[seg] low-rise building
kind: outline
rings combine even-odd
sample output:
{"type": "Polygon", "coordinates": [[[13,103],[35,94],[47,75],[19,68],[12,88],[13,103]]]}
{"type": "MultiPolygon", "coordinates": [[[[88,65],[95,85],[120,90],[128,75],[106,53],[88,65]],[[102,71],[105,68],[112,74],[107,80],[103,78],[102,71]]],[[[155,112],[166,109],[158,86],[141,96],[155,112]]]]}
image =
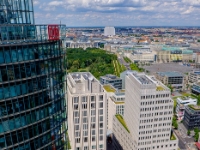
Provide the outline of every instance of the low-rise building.
{"type": "Polygon", "coordinates": [[[196,83],[200,82],[200,70],[194,70],[193,72],[189,72],[188,77],[188,81],[191,83],[196,83]]]}
{"type": "Polygon", "coordinates": [[[191,88],[191,92],[194,94],[199,95],[200,93],[200,83],[194,83],[192,87],[191,88]]]}
{"type": "Polygon", "coordinates": [[[100,83],[104,85],[109,84],[113,86],[114,88],[118,89],[122,89],[122,79],[116,76],[111,74],[106,74],[108,75],[102,76],[100,78],[100,83]]]}
{"type": "Polygon", "coordinates": [[[179,89],[183,89],[184,85],[184,75],[182,73],[178,72],[157,72],[156,74],[156,78],[162,82],[162,83],[166,85],[170,85],[174,88],[179,89]]]}
{"type": "Polygon", "coordinates": [[[200,130],[200,106],[196,105],[187,105],[189,106],[185,106],[185,113],[183,121],[183,123],[188,130],[193,130],[195,128],[199,128],[200,130]]]}
{"type": "Polygon", "coordinates": [[[185,110],[185,106],[190,105],[197,105],[197,99],[190,97],[178,97],[177,99],[176,114],[179,120],[182,120],[184,117],[185,110]]]}
{"type": "Polygon", "coordinates": [[[163,46],[159,49],[157,51],[157,62],[188,62],[192,60],[193,60],[193,50],[190,50],[186,48],[174,46],[175,47],[168,46],[164,45],[166,46],[163,46]]]}
{"type": "Polygon", "coordinates": [[[156,55],[153,53],[136,53],[128,55],[131,56],[129,58],[131,61],[136,63],[141,62],[155,62],[156,60],[156,55]]]}

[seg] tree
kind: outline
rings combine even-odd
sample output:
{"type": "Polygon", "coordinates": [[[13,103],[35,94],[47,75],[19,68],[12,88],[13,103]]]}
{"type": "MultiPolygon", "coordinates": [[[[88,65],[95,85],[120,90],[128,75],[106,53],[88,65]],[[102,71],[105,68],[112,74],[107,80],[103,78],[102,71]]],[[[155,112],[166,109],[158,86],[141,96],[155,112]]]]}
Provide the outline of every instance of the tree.
{"type": "Polygon", "coordinates": [[[194,128],[195,135],[194,136],[195,142],[197,142],[199,138],[199,132],[200,132],[198,128],[194,128]]]}
{"type": "Polygon", "coordinates": [[[197,105],[200,105],[200,93],[197,98],[197,105]]]}
{"type": "Polygon", "coordinates": [[[79,62],[80,61],[76,60],[72,62],[74,63],[71,65],[75,66],[73,67],[79,69],[79,62]]]}
{"type": "Polygon", "coordinates": [[[85,68],[85,64],[86,63],[82,62],[80,67],[83,68],[85,68]]]}
{"type": "Polygon", "coordinates": [[[100,48],[104,48],[104,44],[102,42],[99,46],[100,48]]]}
{"type": "Polygon", "coordinates": [[[168,87],[171,91],[172,94],[173,91],[173,87],[170,85],[168,85],[168,87]]]}
{"type": "Polygon", "coordinates": [[[187,132],[188,137],[189,135],[190,137],[191,132],[189,129],[187,132]]]}
{"type": "Polygon", "coordinates": [[[173,116],[172,123],[172,127],[173,125],[175,129],[178,129],[178,125],[177,120],[175,116],[173,116]]]}

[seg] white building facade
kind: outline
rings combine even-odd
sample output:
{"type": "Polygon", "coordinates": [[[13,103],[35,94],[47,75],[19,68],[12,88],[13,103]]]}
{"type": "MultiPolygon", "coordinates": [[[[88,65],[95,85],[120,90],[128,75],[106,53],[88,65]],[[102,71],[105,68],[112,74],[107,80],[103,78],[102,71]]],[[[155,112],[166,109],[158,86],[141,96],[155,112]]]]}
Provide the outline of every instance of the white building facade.
{"type": "Polygon", "coordinates": [[[170,90],[164,85],[153,77],[148,76],[143,73],[131,73],[126,76],[125,95],[125,100],[124,121],[123,123],[115,117],[113,118],[114,122],[113,127],[113,131],[115,140],[114,145],[115,143],[115,149],[120,149],[120,145],[122,149],[143,150],[152,150],[156,149],[171,150],[177,150],[178,146],[178,141],[175,135],[171,133],[172,122],[173,110],[173,101],[170,96],[170,90]],[[120,129],[125,126],[127,126],[128,130],[120,129]],[[127,134],[124,136],[119,136],[123,134],[127,134]]]}
{"type": "Polygon", "coordinates": [[[70,143],[73,150],[106,150],[106,132],[107,120],[106,116],[107,114],[106,109],[107,111],[106,95],[103,89],[103,87],[96,78],[94,78],[92,74],[88,72],[83,73],[77,72],[79,73],[72,73],[68,74],[67,78],[68,102],[68,131],[70,143]]]}
{"type": "Polygon", "coordinates": [[[107,36],[114,36],[115,34],[115,28],[113,27],[105,27],[104,30],[104,35],[107,36]]]}
{"type": "Polygon", "coordinates": [[[179,120],[182,120],[184,118],[185,110],[185,106],[190,105],[197,105],[197,99],[190,97],[178,97],[177,99],[176,114],[179,120]]]}
{"type": "Polygon", "coordinates": [[[114,93],[114,95],[108,98],[108,110],[107,108],[108,114],[108,129],[109,131],[113,131],[113,116],[116,116],[114,115],[119,114],[123,116],[124,114],[124,107],[125,97],[125,93],[114,93]]]}

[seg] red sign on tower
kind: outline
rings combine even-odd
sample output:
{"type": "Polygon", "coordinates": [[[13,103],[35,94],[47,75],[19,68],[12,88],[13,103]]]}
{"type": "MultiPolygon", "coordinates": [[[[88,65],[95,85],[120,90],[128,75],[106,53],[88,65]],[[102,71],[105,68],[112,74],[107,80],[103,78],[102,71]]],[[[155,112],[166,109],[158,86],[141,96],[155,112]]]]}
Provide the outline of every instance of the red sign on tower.
{"type": "Polygon", "coordinates": [[[59,26],[57,25],[48,25],[48,34],[49,40],[59,40],[59,26]]]}

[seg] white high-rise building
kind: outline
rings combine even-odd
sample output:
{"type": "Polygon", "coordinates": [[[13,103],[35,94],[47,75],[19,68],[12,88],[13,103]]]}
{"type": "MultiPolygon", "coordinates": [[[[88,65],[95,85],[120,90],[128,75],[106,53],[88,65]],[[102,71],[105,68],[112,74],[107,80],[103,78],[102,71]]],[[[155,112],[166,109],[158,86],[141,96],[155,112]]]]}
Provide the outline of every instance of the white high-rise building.
{"type": "Polygon", "coordinates": [[[68,133],[71,146],[72,150],[106,150],[106,140],[107,114],[106,110],[107,105],[106,100],[106,95],[103,89],[103,87],[100,83],[91,73],[87,72],[83,73],[80,72],[76,73],[72,73],[68,74],[67,78],[68,104],[68,133]]]}
{"type": "Polygon", "coordinates": [[[173,101],[170,96],[170,90],[164,85],[153,77],[148,76],[143,73],[130,73],[126,76],[125,95],[125,104],[124,117],[118,115],[114,116],[113,121],[113,125],[114,141],[115,149],[140,150],[154,150],[158,149],[169,150],[176,150],[178,147],[178,140],[176,136],[172,133],[171,129],[172,125],[173,107],[173,101]]]}
{"type": "Polygon", "coordinates": [[[115,34],[115,28],[113,27],[105,27],[104,30],[104,35],[107,36],[114,36],[115,34]]]}

